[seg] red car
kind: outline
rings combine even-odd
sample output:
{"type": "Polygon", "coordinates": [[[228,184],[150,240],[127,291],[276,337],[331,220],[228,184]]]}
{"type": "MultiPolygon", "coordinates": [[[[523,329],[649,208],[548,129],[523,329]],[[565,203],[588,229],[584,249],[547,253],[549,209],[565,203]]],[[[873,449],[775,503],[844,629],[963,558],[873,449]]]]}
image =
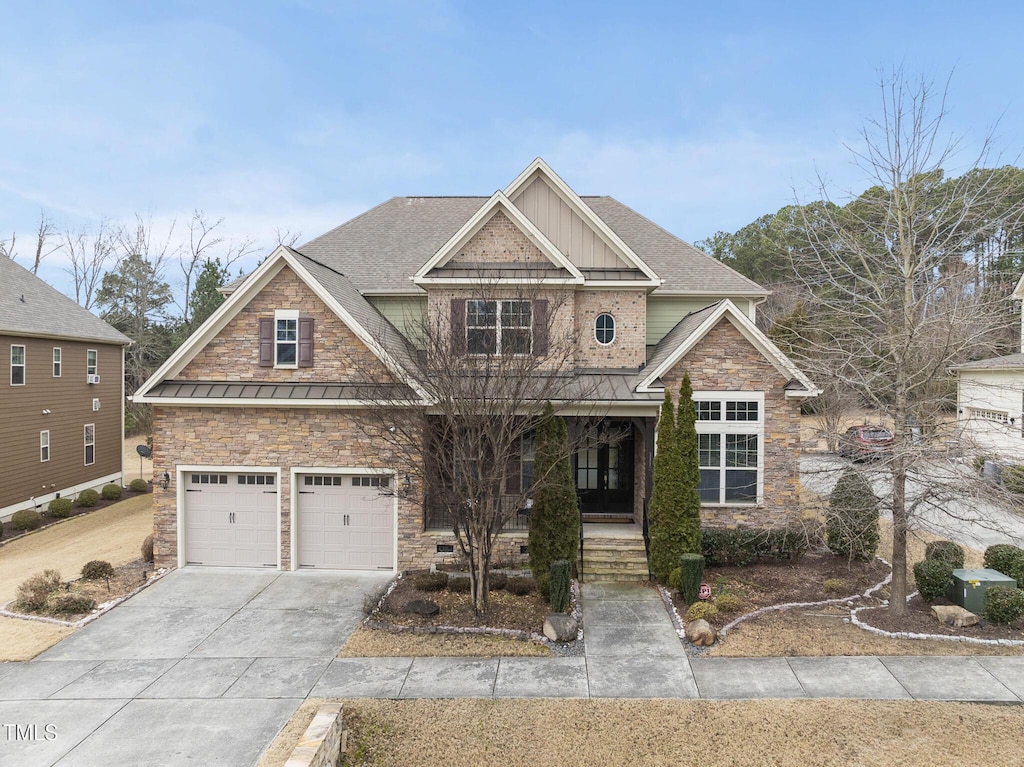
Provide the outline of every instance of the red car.
{"type": "Polygon", "coordinates": [[[839,455],[855,460],[863,460],[877,457],[885,451],[891,448],[894,442],[894,435],[890,430],[882,426],[865,424],[851,427],[846,431],[839,443],[839,455]]]}

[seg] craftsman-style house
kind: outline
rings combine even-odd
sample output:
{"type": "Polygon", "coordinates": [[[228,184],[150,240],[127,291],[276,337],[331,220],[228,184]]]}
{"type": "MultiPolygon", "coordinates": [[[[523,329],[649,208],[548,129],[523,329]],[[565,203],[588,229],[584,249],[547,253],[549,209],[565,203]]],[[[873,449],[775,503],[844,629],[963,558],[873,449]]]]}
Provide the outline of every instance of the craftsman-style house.
{"type": "MultiPolygon", "coordinates": [[[[573,466],[584,522],[642,523],[650,488],[656,419],[666,386],[676,392],[684,370],[690,373],[698,409],[703,509],[707,524],[768,526],[787,520],[797,506],[800,402],[818,391],[754,324],[755,313],[768,292],[610,197],[580,197],[539,158],[505,188],[489,197],[396,197],[298,248],[278,247],[248,278],[230,286],[227,301],[134,396],[154,407],[154,468],[170,475],[170,487],[155,498],[158,563],[166,566],[204,565],[406,570],[452,558],[451,522],[399,488],[407,471],[360,426],[358,415],[373,404],[369,378],[386,380],[413,399],[421,394],[405,369],[419,352],[415,328],[425,317],[444,316],[461,354],[550,354],[548,333],[560,328],[576,334],[572,365],[596,383],[589,398],[599,406],[607,438],[579,448],[573,466]],[[528,300],[514,289],[529,280],[534,287],[528,300]]],[[[522,553],[529,516],[502,532],[502,554],[514,558],[522,553]]]]}

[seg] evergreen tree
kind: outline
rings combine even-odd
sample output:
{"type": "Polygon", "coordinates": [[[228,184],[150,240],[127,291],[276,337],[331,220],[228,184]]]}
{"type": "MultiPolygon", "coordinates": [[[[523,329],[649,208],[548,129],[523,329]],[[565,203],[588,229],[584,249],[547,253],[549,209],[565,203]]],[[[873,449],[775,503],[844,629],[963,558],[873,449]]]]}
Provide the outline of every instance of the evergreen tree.
{"type": "Polygon", "coordinates": [[[202,266],[195,283],[194,289],[189,299],[190,316],[188,328],[189,332],[197,328],[225,301],[225,296],[217,290],[223,286],[227,277],[227,271],[221,264],[219,258],[213,260],[207,259],[202,266]]]}
{"type": "Polygon", "coordinates": [[[556,415],[550,401],[545,406],[542,420],[535,432],[534,484],[533,505],[531,510],[528,546],[531,570],[535,578],[548,574],[552,562],[559,560],[576,561],[579,543],[579,516],[576,493],[572,473],[567,429],[564,419],[556,415]]]}
{"type": "Polygon", "coordinates": [[[678,554],[689,553],[701,553],[702,536],[701,529],[701,508],[699,492],[700,477],[698,447],[698,438],[695,426],[696,416],[692,387],[689,375],[685,373],[681,383],[676,424],[676,441],[680,459],[681,505],[679,509],[680,543],[682,547],[678,554]]]}
{"type": "Polygon", "coordinates": [[[649,565],[652,575],[661,582],[666,582],[670,572],[678,565],[679,555],[683,552],[679,513],[683,506],[682,464],[676,438],[675,410],[670,391],[666,390],[658,424],[656,451],[653,468],[653,484],[649,509],[649,565]]]}

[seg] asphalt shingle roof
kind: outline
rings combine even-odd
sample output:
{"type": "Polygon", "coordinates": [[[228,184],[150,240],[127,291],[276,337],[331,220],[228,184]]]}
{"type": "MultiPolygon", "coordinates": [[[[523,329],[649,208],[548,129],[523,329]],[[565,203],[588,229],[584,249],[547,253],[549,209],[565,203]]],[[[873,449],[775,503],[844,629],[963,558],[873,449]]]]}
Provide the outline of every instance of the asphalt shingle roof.
{"type": "Polygon", "coordinates": [[[9,258],[0,257],[0,333],[43,337],[66,338],[121,344],[130,344],[131,340],[104,321],[79,305],[9,258]]]}
{"type": "Polygon", "coordinates": [[[977,370],[1024,369],[1024,353],[1016,353],[1014,354],[968,362],[966,362],[952,368],[954,370],[977,370]]]}

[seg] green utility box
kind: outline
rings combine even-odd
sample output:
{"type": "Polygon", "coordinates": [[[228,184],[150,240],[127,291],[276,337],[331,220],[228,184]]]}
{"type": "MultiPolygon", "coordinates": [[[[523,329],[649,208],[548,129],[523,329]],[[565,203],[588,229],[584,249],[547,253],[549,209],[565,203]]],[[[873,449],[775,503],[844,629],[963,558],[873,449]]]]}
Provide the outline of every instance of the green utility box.
{"type": "Polygon", "coordinates": [[[973,613],[980,616],[983,611],[984,594],[987,589],[994,586],[1007,586],[1015,589],[1017,585],[1015,580],[993,569],[953,569],[953,582],[949,589],[947,596],[953,603],[961,606],[973,613]]]}

